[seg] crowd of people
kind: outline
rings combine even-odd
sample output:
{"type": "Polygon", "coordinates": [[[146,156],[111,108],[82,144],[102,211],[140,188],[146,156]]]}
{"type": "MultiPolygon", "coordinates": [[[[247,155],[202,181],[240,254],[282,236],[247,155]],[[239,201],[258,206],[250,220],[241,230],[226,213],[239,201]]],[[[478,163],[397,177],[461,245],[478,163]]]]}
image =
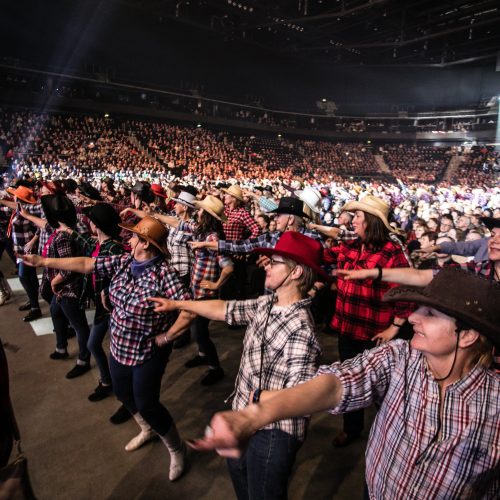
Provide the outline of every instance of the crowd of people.
{"type": "MultiPolygon", "coordinates": [[[[375,403],[377,413],[366,451],[366,498],[446,498],[495,498],[500,488],[499,413],[500,377],[494,360],[500,346],[500,186],[492,180],[477,179],[477,184],[424,184],[443,169],[445,151],[420,146],[384,147],[399,173],[398,181],[356,180],[349,176],[374,173],[377,165],[367,145],[247,137],[157,123],[11,112],[2,116],[1,134],[11,145],[11,178],[0,195],[0,254],[12,258],[28,300],[21,307],[26,323],[41,318],[40,300],[48,302],[56,336],[50,363],[68,358],[68,337],[76,336],[80,350],[75,365],[65,376],[70,379],[86,375],[94,358],[101,380],[88,398],[95,403],[114,394],[122,405],[110,419],[116,424],[133,417],[141,431],[124,448],[132,452],[159,435],[170,456],[169,477],[173,482],[187,472],[186,446],[160,396],[160,385],[173,348],[196,342],[195,356],[184,364],[188,369],[202,365],[208,369],[199,383],[208,387],[229,376],[236,379],[231,413],[216,414],[204,438],[194,445],[199,449],[215,449],[228,459],[228,468],[238,499],[285,498],[296,455],[306,437],[311,413],[324,409],[344,416],[344,426],[332,444],[342,449],[360,438],[364,427],[363,409],[375,403]],[[210,335],[210,320],[224,321],[231,327],[246,326],[239,373],[225,373],[210,335]],[[340,360],[330,366],[318,366],[321,334],[337,334],[340,360]],[[402,171],[414,171],[422,161],[424,178],[412,181],[402,171]],[[102,346],[108,330],[111,339],[109,360],[102,346]],[[86,307],[96,308],[91,326],[85,317],[86,307]],[[34,268],[44,269],[40,285],[34,268]]],[[[4,279],[0,283],[0,305],[10,300],[4,279]]],[[[475,163],[497,162],[488,149],[475,163]]]]}

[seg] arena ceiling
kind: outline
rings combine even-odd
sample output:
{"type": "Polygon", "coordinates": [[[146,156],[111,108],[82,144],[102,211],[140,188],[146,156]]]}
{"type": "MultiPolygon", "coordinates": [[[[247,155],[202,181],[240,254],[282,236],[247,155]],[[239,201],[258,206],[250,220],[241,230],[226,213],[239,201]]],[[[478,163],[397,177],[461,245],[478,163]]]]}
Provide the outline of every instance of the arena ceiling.
{"type": "Polygon", "coordinates": [[[498,56],[500,49],[500,0],[271,0],[122,0],[126,4],[145,9],[159,18],[172,18],[199,28],[219,33],[228,41],[243,40],[285,55],[291,55],[338,64],[354,65],[451,67],[469,64],[492,64],[498,56]]]}

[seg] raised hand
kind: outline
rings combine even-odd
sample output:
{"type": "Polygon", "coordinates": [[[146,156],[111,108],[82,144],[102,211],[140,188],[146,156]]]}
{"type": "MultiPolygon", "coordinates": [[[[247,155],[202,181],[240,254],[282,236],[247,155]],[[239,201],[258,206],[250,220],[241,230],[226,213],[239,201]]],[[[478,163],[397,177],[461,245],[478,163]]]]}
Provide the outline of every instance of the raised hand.
{"type": "Polygon", "coordinates": [[[211,290],[218,290],[219,287],[217,282],[207,281],[209,280],[203,280],[200,282],[200,286],[202,289],[211,290]]]}

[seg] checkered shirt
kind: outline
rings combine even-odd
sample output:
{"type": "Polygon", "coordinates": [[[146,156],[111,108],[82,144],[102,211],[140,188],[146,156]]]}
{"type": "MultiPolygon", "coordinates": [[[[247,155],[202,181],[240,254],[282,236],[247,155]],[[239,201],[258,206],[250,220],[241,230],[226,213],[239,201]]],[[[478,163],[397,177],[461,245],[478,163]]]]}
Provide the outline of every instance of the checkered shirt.
{"type": "Polygon", "coordinates": [[[242,207],[239,207],[232,210],[226,210],[225,214],[228,220],[223,225],[226,239],[231,240],[239,240],[248,237],[256,238],[260,233],[260,229],[258,225],[247,210],[242,207]]]}
{"type": "MultiPolygon", "coordinates": [[[[221,271],[224,267],[233,265],[232,260],[228,257],[222,255],[216,251],[211,250],[204,248],[200,248],[193,251],[192,265],[190,279],[190,285],[192,294],[194,299],[199,299],[215,297],[218,295],[218,290],[201,289],[200,285],[201,281],[205,280],[210,281],[218,281],[221,271]]],[[[218,241],[218,236],[215,232],[207,235],[196,235],[194,232],[196,228],[195,224],[185,222],[181,222],[178,229],[191,235],[193,241],[218,241]]]]}
{"type": "MultiPolygon", "coordinates": [[[[335,415],[368,407],[374,402],[381,405],[371,429],[366,452],[366,481],[371,499],[442,499],[474,498],[474,482],[480,478],[481,474],[498,466],[500,456],[500,375],[477,365],[466,375],[446,389],[441,407],[439,386],[426,367],[426,362],[421,352],[411,349],[406,341],[394,340],[377,348],[368,350],[352,359],[319,368],[318,375],[331,374],[339,378],[343,391],[339,406],[329,411],[335,415]]],[[[489,491],[480,498],[496,499],[500,488],[500,477],[497,472],[492,478],[489,491]]]]}
{"type": "MultiPolygon", "coordinates": [[[[166,244],[171,256],[170,263],[176,270],[180,276],[185,276],[189,274],[192,263],[193,253],[188,245],[188,241],[192,240],[192,232],[183,231],[178,228],[174,228],[170,227],[166,242],[166,244]]],[[[190,221],[189,224],[194,224],[194,221],[190,221]]]]}
{"type": "MultiPolygon", "coordinates": [[[[57,275],[61,275],[64,279],[64,283],[58,287],[58,291],[62,297],[69,298],[78,299],[82,296],[83,279],[83,275],[79,273],[48,268],[44,268],[41,284],[41,290],[50,290],[50,283],[57,275]]],[[[64,258],[73,257],[81,255],[76,244],[71,236],[65,232],[56,232],[47,223],[45,231],[50,237],[53,233],[54,236],[47,247],[47,252],[46,256],[49,258],[64,258]]]]}
{"type": "MultiPolygon", "coordinates": [[[[12,238],[13,248],[16,253],[24,254],[24,247],[34,236],[37,229],[35,225],[20,215],[17,208],[11,221],[12,225],[12,229],[10,237],[12,238]]],[[[39,217],[43,217],[40,203],[33,206],[29,204],[20,203],[22,207],[31,214],[39,217]]],[[[0,210],[6,214],[8,214],[9,220],[13,213],[13,212],[9,207],[1,206],[0,210]]]]}
{"type": "MultiPolygon", "coordinates": [[[[402,318],[407,318],[413,310],[408,303],[382,303],[382,296],[396,284],[366,280],[345,280],[338,276],[337,281],[337,289],[336,308],[330,327],[342,335],[347,335],[356,340],[370,340],[373,336],[389,327],[395,316],[402,318]]],[[[339,246],[325,250],[325,261],[336,263],[337,269],[373,269],[378,265],[382,268],[400,268],[409,267],[409,263],[400,246],[391,241],[387,242],[381,250],[374,251],[362,248],[360,240],[342,242],[339,246]]]]}
{"type": "MultiPolygon", "coordinates": [[[[233,394],[232,409],[238,410],[248,405],[251,392],[259,387],[259,377],[261,357],[261,343],[264,335],[265,348],[263,359],[262,382],[261,390],[278,390],[296,385],[313,377],[317,368],[321,349],[314,333],[313,322],[309,309],[311,299],[304,299],[288,306],[280,307],[273,305],[266,331],[263,331],[271,304],[274,302],[274,295],[267,295],[251,300],[227,302],[225,319],[228,324],[246,324],[247,328],[243,343],[243,352],[233,394]]],[[[283,419],[268,425],[264,429],[280,429],[302,441],[305,440],[308,417],[283,419]]]]}
{"type": "Polygon", "coordinates": [[[153,356],[157,349],[154,342],[154,336],[166,332],[175,321],[178,315],[172,312],[161,314],[153,312],[154,304],[146,300],[149,297],[160,296],[175,300],[190,300],[191,296],[184,288],[175,270],[170,266],[166,260],[161,260],[150,267],[137,280],[133,277],[131,269],[132,256],[127,254],[122,256],[102,257],[95,258],[94,272],[98,277],[111,279],[109,290],[110,301],[113,307],[110,323],[110,350],[115,359],[123,365],[132,366],[142,364],[153,356]]]}
{"type": "Polygon", "coordinates": [[[264,197],[266,196],[261,196],[259,199],[259,205],[261,209],[265,212],[269,212],[273,211],[277,209],[279,205],[272,199],[264,197]]]}

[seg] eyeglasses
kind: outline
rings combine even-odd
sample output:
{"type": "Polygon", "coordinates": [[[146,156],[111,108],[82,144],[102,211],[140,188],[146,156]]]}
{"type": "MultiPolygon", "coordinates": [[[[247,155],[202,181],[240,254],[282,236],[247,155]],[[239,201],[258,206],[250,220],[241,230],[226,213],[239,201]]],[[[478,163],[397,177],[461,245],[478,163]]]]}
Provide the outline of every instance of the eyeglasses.
{"type": "Polygon", "coordinates": [[[270,266],[272,267],[278,264],[284,264],[286,263],[282,260],[278,260],[273,258],[270,258],[269,261],[270,266]]]}

